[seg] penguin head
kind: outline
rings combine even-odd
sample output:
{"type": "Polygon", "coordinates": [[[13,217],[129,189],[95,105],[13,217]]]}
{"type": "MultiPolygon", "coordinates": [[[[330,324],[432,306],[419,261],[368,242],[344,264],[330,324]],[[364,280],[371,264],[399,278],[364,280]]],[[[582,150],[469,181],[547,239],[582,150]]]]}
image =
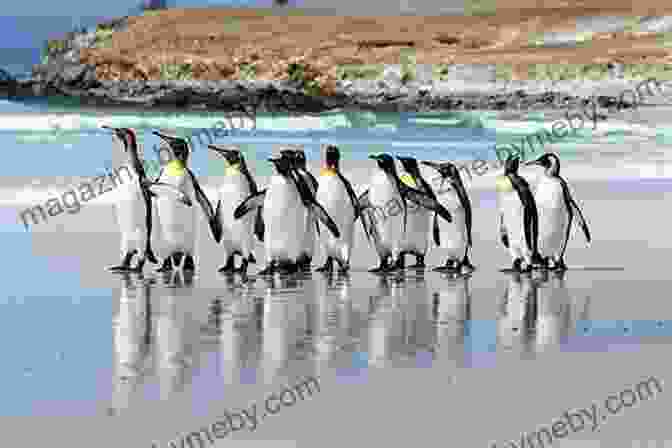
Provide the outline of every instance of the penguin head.
{"type": "Polygon", "coordinates": [[[504,166],[504,175],[515,174],[517,174],[520,162],[519,158],[515,156],[509,156],[506,160],[504,166]]]}
{"type": "Polygon", "coordinates": [[[556,176],[559,174],[560,168],[560,162],[559,158],[556,154],[552,153],[546,153],[535,160],[525,163],[526,166],[534,165],[538,165],[543,167],[548,174],[556,176]]]}
{"type": "Polygon", "coordinates": [[[439,163],[428,161],[422,161],[421,163],[434,169],[439,172],[440,176],[444,179],[448,179],[453,182],[457,182],[461,180],[458,169],[453,163],[449,162],[443,162],[439,163]]]}
{"type": "Polygon", "coordinates": [[[296,166],[301,169],[306,169],[307,163],[306,155],[304,150],[300,148],[294,150],[295,162],[296,166]]]}
{"type": "Polygon", "coordinates": [[[339,168],[340,156],[340,152],[338,148],[334,145],[326,145],[325,150],[325,163],[327,168],[335,170],[339,168]]]}
{"type": "Polygon", "coordinates": [[[229,165],[233,166],[241,164],[243,161],[243,156],[241,152],[237,147],[230,145],[223,145],[209,144],[208,148],[219,154],[226,160],[229,165]]]}
{"type": "Polygon", "coordinates": [[[419,176],[420,172],[419,167],[417,160],[411,157],[401,157],[397,156],[397,160],[399,160],[405,171],[414,176],[419,176]]]}
{"type": "Polygon", "coordinates": [[[285,177],[289,176],[293,167],[293,160],[288,157],[284,155],[279,156],[281,157],[271,158],[267,159],[274,165],[276,170],[281,176],[285,177]]]}
{"type": "Polygon", "coordinates": [[[190,150],[189,145],[186,139],[181,137],[164,134],[157,131],[153,131],[153,134],[158,136],[166,143],[167,143],[174,156],[175,159],[179,161],[185,166],[186,166],[188,162],[188,158],[190,154],[190,150]]]}
{"type": "Polygon", "coordinates": [[[124,151],[128,152],[132,149],[137,149],[137,137],[134,130],[130,128],[115,128],[104,125],[101,128],[106,129],[113,131],[113,135],[123,144],[124,151]]]}
{"type": "Polygon", "coordinates": [[[391,174],[396,174],[396,169],[394,163],[394,159],[388,154],[383,153],[383,154],[369,156],[369,158],[376,160],[379,168],[385,172],[391,174]]]}

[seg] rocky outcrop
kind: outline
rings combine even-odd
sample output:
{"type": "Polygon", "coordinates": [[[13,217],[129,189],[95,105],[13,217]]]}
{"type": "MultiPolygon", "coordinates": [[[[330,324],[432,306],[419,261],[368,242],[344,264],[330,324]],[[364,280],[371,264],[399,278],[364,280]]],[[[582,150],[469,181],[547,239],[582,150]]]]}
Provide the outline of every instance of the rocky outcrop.
{"type": "MultiPolygon", "coordinates": [[[[506,83],[496,80],[494,65],[456,64],[449,66],[442,81],[433,78],[431,64],[417,64],[415,76],[407,80],[400,66],[388,65],[380,79],[370,80],[338,81],[330,94],[309,94],[300,81],[245,81],[241,80],[203,81],[102,80],[97,78],[95,65],[80,63],[80,51],[97,47],[99,36],[98,32],[83,30],[67,34],[66,38],[51,45],[43,63],[34,67],[32,79],[26,80],[3,79],[0,72],[0,96],[15,98],[50,95],[60,95],[78,98],[83,105],[110,106],[131,106],[135,108],[170,109],[203,109],[229,111],[302,112],[312,113],[333,109],[410,112],[462,110],[519,110],[564,108],[571,104],[584,105],[595,92],[589,89],[582,93],[572,82],[545,83],[537,81],[519,81],[506,83]]],[[[598,94],[597,98],[602,108],[620,104],[625,108],[633,106],[616,91],[609,94],[598,94]]],[[[123,18],[97,26],[98,30],[117,31],[125,29],[128,19],[123,18]]]]}

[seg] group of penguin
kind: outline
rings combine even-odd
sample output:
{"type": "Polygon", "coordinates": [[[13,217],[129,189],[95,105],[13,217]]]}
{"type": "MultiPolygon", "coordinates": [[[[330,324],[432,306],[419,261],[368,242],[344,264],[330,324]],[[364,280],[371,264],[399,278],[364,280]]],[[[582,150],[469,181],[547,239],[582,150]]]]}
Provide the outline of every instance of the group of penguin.
{"type": "MultiPolygon", "coordinates": [[[[121,186],[115,205],[121,237],[121,264],[110,269],[117,272],[141,272],[146,261],[159,264],[151,246],[154,209],[168,254],[157,271],[193,271],[197,216],[194,199],[204,213],[214,240],[224,248],[225,263],[218,271],[222,273],[247,273],[248,265],[256,262],[253,250],[256,238],[265,245],[266,265],[258,274],[287,273],[310,270],[315,246],[319,239],[326,261],[317,271],[332,273],[337,263],[339,273],[350,269],[355,223],[359,220],[366,236],[377,252],[380,264],[369,271],[379,273],[403,270],[405,255],[415,255],[417,268],[424,268],[430,230],[436,246],[447,250],[446,263],[433,270],[464,274],[475,270],[468,257],[472,242],[472,207],[457,167],[449,162],[420,162],[438,172],[443,189],[439,197],[421,174],[418,161],[410,157],[396,157],[407,173],[400,176],[390,154],[370,155],[377,165],[368,189],[358,196],[339,168],[340,150],[334,145],[324,145],[324,164],[318,180],[307,168],[305,152],[298,146],[284,146],[277,156],[268,159],[275,167],[266,189],[260,189],[251,175],[242,152],[236,146],[212,144],[207,146],[225,160],[225,175],[217,193],[217,206],[213,207],[188,165],[191,150],[186,139],[154,131],[161,139],[161,148],[171,153],[170,161],[164,161],[157,180],[150,180],[144,171],[135,131],[129,128],[106,128],[112,131],[114,141],[136,175],[135,181],[121,186]],[[235,267],[235,255],[241,257],[240,267],[235,267]],[[136,255],[138,260],[134,267],[130,264],[136,255]],[[392,205],[396,207],[397,213],[389,212],[392,205]]],[[[566,182],[559,174],[560,162],[556,154],[547,153],[525,165],[539,165],[545,169],[533,193],[527,181],[518,174],[520,159],[511,155],[504,163],[504,174],[497,178],[500,239],[511,256],[513,272],[528,272],[533,269],[566,270],[564,256],[573,221],[576,217],[589,243],[591,238],[587,223],[566,182]]]]}

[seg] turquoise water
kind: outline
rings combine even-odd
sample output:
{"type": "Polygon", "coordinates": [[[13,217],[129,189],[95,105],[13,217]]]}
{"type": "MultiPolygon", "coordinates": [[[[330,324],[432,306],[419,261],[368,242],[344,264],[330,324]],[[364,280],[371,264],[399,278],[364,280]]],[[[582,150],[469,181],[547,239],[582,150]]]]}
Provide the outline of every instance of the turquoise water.
{"type": "MultiPolygon", "coordinates": [[[[308,158],[318,159],[320,144],[335,143],[341,148],[344,160],[363,160],[372,152],[387,152],[414,155],[419,158],[467,161],[478,159],[491,160],[495,158],[494,145],[520,144],[521,139],[534,135],[552,124],[540,113],[533,113],[521,121],[497,120],[497,112],[468,112],[409,114],[385,113],[349,113],[331,112],[305,118],[291,117],[285,114],[259,114],[256,119],[256,129],[237,130],[224,137],[217,137],[210,131],[225,115],[221,113],[114,112],[101,110],[84,112],[74,104],[56,100],[24,103],[0,101],[0,144],[5,150],[4,163],[0,165],[0,176],[90,176],[107,165],[111,150],[108,132],[100,129],[101,124],[130,127],[138,131],[140,143],[149,155],[159,142],[159,138],[150,134],[155,129],[167,129],[192,137],[193,152],[192,167],[203,174],[219,174],[210,168],[215,157],[204,147],[209,143],[236,143],[244,149],[248,160],[264,161],[254,166],[260,174],[268,174],[270,167],[265,161],[277,143],[299,143],[305,145],[308,158]]],[[[579,153],[576,146],[591,143],[595,133],[589,123],[585,127],[556,140],[558,151],[564,160],[575,159],[579,153]]],[[[601,143],[621,144],[624,138],[634,134],[629,125],[618,126],[611,124],[607,134],[601,137],[601,143]]],[[[661,127],[652,130],[651,141],[661,144],[672,143],[672,131],[661,127]]],[[[535,150],[540,153],[541,148],[535,139],[535,150]]]]}

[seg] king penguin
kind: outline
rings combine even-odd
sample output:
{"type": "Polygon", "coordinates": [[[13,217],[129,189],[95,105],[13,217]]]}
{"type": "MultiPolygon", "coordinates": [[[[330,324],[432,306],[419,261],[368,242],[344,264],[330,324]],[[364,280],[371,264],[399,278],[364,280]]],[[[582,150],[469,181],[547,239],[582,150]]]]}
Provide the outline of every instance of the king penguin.
{"type": "MultiPolygon", "coordinates": [[[[303,270],[310,270],[314,252],[316,231],[319,232],[319,228],[312,213],[310,208],[306,208],[305,213],[305,217],[306,221],[302,247],[297,262],[298,267],[303,270]]],[[[293,149],[288,148],[281,151],[281,153],[290,158],[293,162],[293,168],[310,190],[311,195],[315,196],[319,186],[318,182],[312,173],[307,170],[307,162],[304,149],[295,146],[293,149]]]]}
{"type": "MultiPolygon", "coordinates": [[[[194,255],[195,249],[197,225],[196,216],[196,208],[170,197],[160,196],[157,201],[157,210],[168,254],[158,271],[165,272],[178,270],[195,271],[194,255]]],[[[195,197],[205,215],[214,239],[218,244],[221,240],[222,234],[221,222],[216,217],[212,206],[199,184],[195,176],[188,167],[188,161],[190,149],[186,140],[182,138],[168,135],[156,131],[152,133],[162,138],[162,144],[166,145],[173,158],[161,171],[158,178],[158,183],[152,186],[152,190],[168,185],[176,188],[190,200],[195,197]]]]}
{"type": "Polygon", "coordinates": [[[508,249],[513,262],[512,270],[517,272],[526,271],[544,264],[538,251],[538,212],[535,200],[527,181],[518,174],[519,161],[517,157],[510,156],[505,162],[504,175],[497,178],[496,187],[498,193],[500,237],[503,244],[508,249]],[[526,265],[524,270],[522,266],[523,260],[526,265]]]}
{"type": "Polygon", "coordinates": [[[589,229],[580,208],[572,196],[567,183],[560,175],[560,161],[557,155],[552,153],[547,153],[535,160],[526,163],[525,165],[538,165],[545,168],[544,174],[539,178],[534,194],[539,211],[540,241],[540,251],[544,258],[544,262],[547,268],[554,270],[566,270],[564,255],[570,234],[572,222],[575,214],[588,243],[592,242],[589,229]]]}
{"type": "Polygon", "coordinates": [[[218,192],[219,196],[215,214],[221,224],[223,232],[222,241],[225,250],[226,264],[218,269],[220,273],[240,272],[245,274],[249,263],[257,263],[253,254],[254,234],[261,243],[264,239],[264,225],[261,207],[258,207],[256,213],[250,213],[240,220],[234,220],[233,213],[234,209],[251,195],[257,194],[259,190],[247,167],[244,157],[238,147],[210,144],[208,148],[224,157],[226,164],[224,181],[221,185],[218,192]],[[242,256],[241,268],[235,270],[234,255],[242,256]]]}
{"type": "MultiPolygon", "coordinates": [[[[416,264],[410,267],[417,268],[425,268],[424,260],[428,247],[428,240],[430,216],[430,211],[413,203],[409,205],[409,213],[407,229],[397,261],[397,268],[403,269],[405,267],[404,258],[406,254],[414,255],[416,259],[416,264]]],[[[425,180],[420,172],[417,160],[411,157],[398,157],[397,157],[407,174],[400,176],[402,182],[411,187],[416,188],[422,191],[436,201],[436,196],[431,187],[425,180]]]]}
{"type": "Polygon", "coordinates": [[[469,260],[468,253],[472,245],[472,208],[470,199],[463,184],[459,171],[455,165],[449,162],[437,163],[423,160],[422,164],[431,167],[439,173],[441,183],[439,189],[439,201],[450,211],[453,221],[440,227],[436,214],[433,218],[433,235],[436,245],[448,250],[445,266],[434,268],[435,271],[443,271],[460,274],[476,269],[469,260]],[[443,227],[444,239],[439,238],[443,227]],[[446,181],[450,187],[444,190],[446,181]]]}
{"type": "Polygon", "coordinates": [[[135,174],[136,178],[132,182],[120,185],[116,193],[115,209],[119,228],[121,235],[121,248],[122,264],[108,269],[118,272],[131,271],[141,272],[147,259],[154,264],[158,263],[151,246],[152,224],[152,195],[147,186],[147,177],[142,162],[135,132],[128,128],[113,128],[102,126],[103,128],[112,130],[115,144],[123,148],[124,159],[126,159],[130,168],[135,174]],[[136,253],[139,259],[135,267],[131,267],[131,262],[136,253]]]}
{"type": "Polygon", "coordinates": [[[451,221],[450,213],[432,197],[421,191],[408,186],[399,179],[393,158],[388,154],[381,154],[368,156],[377,162],[378,168],[372,176],[370,186],[358,199],[363,212],[362,217],[367,229],[367,237],[373,241],[380,261],[379,266],[369,271],[375,273],[392,271],[397,269],[397,261],[406,229],[408,208],[407,203],[407,198],[425,208],[435,211],[446,220],[451,221]]]}
{"type": "Polygon", "coordinates": [[[340,150],[334,145],[326,145],[324,166],[320,174],[318,191],[316,196],[319,203],[323,205],[328,214],[332,216],[341,232],[341,238],[335,238],[330,234],[323,235],[321,239],[322,250],[326,257],[325,264],[316,271],[321,272],[332,272],[334,259],[338,263],[340,272],[344,273],[349,270],[354,234],[354,225],[360,213],[359,201],[350,182],[340,171],[340,150]]]}
{"type": "Polygon", "coordinates": [[[276,272],[287,273],[297,272],[297,261],[303,247],[303,232],[305,232],[305,209],[309,208],[315,217],[321,221],[336,237],[340,237],[340,232],[333,220],[315,199],[306,183],[293,169],[294,162],[291,156],[284,154],[278,157],[268,159],[275,167],[275,174],[271,177],[269,187],[249,197],[234,210],[234,218],[239,219],[258,207],[263,205],[263,217],[266,228],[266,234],[264,238],[265,246],[266,266],[258,275],[268,275],[276,272]]]}

